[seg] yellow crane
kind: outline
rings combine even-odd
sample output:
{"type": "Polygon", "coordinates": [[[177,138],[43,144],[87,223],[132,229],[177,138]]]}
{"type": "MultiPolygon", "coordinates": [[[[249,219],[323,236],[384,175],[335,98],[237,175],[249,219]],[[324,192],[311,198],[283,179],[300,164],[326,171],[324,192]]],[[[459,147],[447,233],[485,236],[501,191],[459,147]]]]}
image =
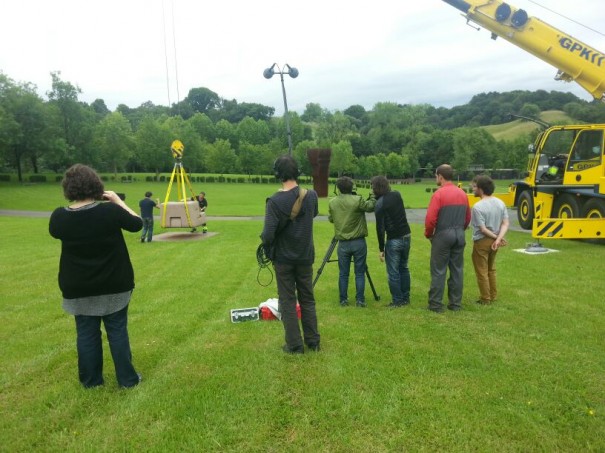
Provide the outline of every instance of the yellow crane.
{"type": "Polygon", "coordinates": [[[565,81],[575,81],[587,91],[596,99],[605,102],[605,54],[584,43],[572,36],[546,23],[535,17],[530,17],[525,10],[516,8],[505,2],[500,1],[472,0],[442,0],[463,12],[468,22],[472,22],[490,31],[493,39],[500,37],[519,47],[558,69],[554,79],[565,81]]]}
{"type": "Polygon", "coordinates": [[[200,207],[188,176],[182,164],[182,160],[184,151],[184,146],[182,142],[178,140],[174,140],[171,145],[171,151],[172,155],[175,160],[175,164],[170,179],[164,201],[160,206],[161,228],[181,228],[190,227],[192,233],[196,231],[196,227],[206,222],[205,212],[201,211],[200,207]],[[176,181],[177,190],[177,201],[170,201],[173,183],[176,181]],[[190,190],[191,198],[187,198],[186,187],[190,190]]]}
{"type": "MultiPolygon", "coordinates": [[[[576,125],[552,126],[540,133],[531,147],[526,178],[513,184],[507,193],[498,196],[509,206],[516,207],[519,224],[526,229],[532,229],[533,238],[605,238],[605,123],[576,125]]],[[[575,38],[507,3],[497,0],[442,0],[461,11],[466,19],[490,31],[492,39],[501,37],[557,68],[556,80],[575,81],[596,99],[605,102],[605,55],[601,52],[575,38]]]]}

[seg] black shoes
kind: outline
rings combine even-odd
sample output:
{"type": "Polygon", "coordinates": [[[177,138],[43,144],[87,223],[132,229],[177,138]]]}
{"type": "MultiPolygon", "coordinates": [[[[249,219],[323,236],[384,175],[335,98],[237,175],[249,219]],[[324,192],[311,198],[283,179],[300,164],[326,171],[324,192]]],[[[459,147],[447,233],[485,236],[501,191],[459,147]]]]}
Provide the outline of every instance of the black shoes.
{"type": "Polygon", "coordinates": [[[356,301],[356,306],[361,308],[365,308],[367,306],[365,301],[361,301],[360,300],[356,301]]]}
{"type": "MultiPolygon", "coordinates": [[[[292,349],[287,346],[288,345],[283,345],[282,349],[284,353],[289,354],[304,354],[304,347],[302,346],[297,347],[292,349]]],[[[321,348],[320,347],[320,343],[310,343],[306,345],[308,346],[307,347],[310,351],[319,352],[321,348]]]]}
{"type": "Polygon", "coordinates": [[[406,301],[398,303],[393,302],[387,305],[388,308],[398,308],[406,306],[410,304],[410,302],[409,301],[406,301]]]}
{"type": "Polygon", "coordinates": [[[283,345],[282,349],[283,351],[284,352],[288,354],[303,354],[304,352],[304,348],[303,346],[299,346],[295,348],[292,349],[287,346],[288,345],[283,345]]]}
{"type": "Polygon", "coordinates": [[[133,388],[139,385],[142,381],[142,375],[139,373],[137,373],[138,378],[138,382],[135,383],[135,384],[128,386],[122,386],[123,389],[128,389],[133,388]]]}
{"type": "Polygon", "coordinates": [[[340,306],[343,307],[345,307],[349,305],[348,300],[341,300],[340,302],[340,306]]]}
{"type": "Polygon", "coordinates": [[[315,352],[319,352],[320,350],[320,344],[318,343],[311,343],[307,344],[308,349],[315,352]]]}

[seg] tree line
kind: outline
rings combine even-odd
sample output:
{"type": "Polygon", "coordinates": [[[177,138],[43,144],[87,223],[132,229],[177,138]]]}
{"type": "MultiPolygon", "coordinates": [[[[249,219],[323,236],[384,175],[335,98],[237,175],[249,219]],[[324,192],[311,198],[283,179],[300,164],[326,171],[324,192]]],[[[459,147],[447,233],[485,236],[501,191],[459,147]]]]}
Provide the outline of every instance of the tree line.
{"type": "MultiPolygon", "coordinates": [[[[16,82],[0,71],[0,172],[16,172],[20,182],[24,172],[61,172],[74,163],[85,163],[103,172],[165,172],[171,170],[174,162],[170,150],[171,141],[179,138],[186,146],[183,161],[188,171],[224,174],[267,174],[277,156],[287,152],[288,141],[283,117],[274,117],[274,108],[254,103],[240,103],[222,98],[206,87],[192,88],[185,99],[168,107],[147,102],[134,109],[122,104],[111,112],[101,98],[89,104],[80,100],[81,91],[78,86],[62,79],[59,71],[51,73],[51,88],[44,99],[37,91],[37,86],[27,82],[16,82]]],[[[430,173],[438,165],[447,161],[460,171],[480,167],[487,169],[504,168],[524,170],[527,160],[527,146],[534,138],[526,135],[513,140],[497,141],[480,126],[508,122],[511,112],[535,117],[543,110],[562,110],[579,121],[605,122],[605,108],[602,103],[584,101],[570,93],[538,91],[479,93],[467,104],[451,108],[435,107],[427,104],[403,105],[390,102],[378,102],[370,111],[358,104],[341,111],[331,111],[316,103],[309,103],[302,114],[290,112],[290,125],[295,156],[307,175],[312,172],[305,152],[313,148],[332,148],[330,169],[333,177],[346,173],[362,177],[380,174],[393,178],[408,178],[430,173]]]]}

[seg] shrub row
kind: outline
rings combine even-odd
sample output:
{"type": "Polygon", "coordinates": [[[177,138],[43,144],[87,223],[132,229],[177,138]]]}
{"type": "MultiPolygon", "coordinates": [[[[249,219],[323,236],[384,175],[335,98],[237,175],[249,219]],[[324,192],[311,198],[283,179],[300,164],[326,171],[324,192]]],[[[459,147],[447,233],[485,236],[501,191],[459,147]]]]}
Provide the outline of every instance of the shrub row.
{"type": "MultiPolygon", "coordinates": [[[[248,177],[242,176],[216,176],[212,175],[204,176],[196,176],[188,175],[191,182],[202,183],[235,183],[240,184],[244,183],[265,184],[274,184],[278,182],[275,177],[269,176],[252,176],[248,177]]],[[[123,183],[134,182],[138,181],[137,177],[132,175],[123,175],[119,176],[111,175],[100,175],[102,182],[112,182],[119,181],[123,183]]],[[[149,176],[149,175],[144,177],[146,182],[168,182],[170,179],[170,175],[149,176]]],[[[38,174],[28,175],[27,180],[32,183],[47,182],[47,176],[38,174]]],[[[355,180],[356,187],[362,189],[370,189],[371,185],[369,180],[355,180]]],[[[311,176],[300,176],[299,182],[306,185],[312,185],[313,181],[311,176]]],[[[0,174],[0,182],[10,182],[12,178],[10,174],[0,174]]],[[[398,184],[412,184],[412,179],[407,179],[403,180],[391,180],[391,183],[398,184]]],[[[63,175],[50,176],[50,181],[61,182],[63,178],[63,175]]],[[[335,185],[338,178],[328,178],[328,185],[335,185]]],[[[416,178],[414,182],[421,182],[421,178],[416,178]]],[[[427,188],[427,193],[431,190],[427,188]]]]}
{"type": "MultiPolygon", "coordinates": [[[[211,175],[207,176],[189,176],[190,182],[201,183],[234,183],[241,184],[245,183],[264,184],[273,184],[277,183],[276,177],[262,176],[253,176],[249,177],[239,176],[214,176],[211,175]]],[[[166,182],[170,180],[171,175],[161,175],[159,176],[145,176],[145,182],[166,182]]],[[[299,178],[300,183],[308,184],[312,184],[312,178],[308,177],[303,177],[299,178]]]]}
{"type": "MultiPolygon", "coordinates": [[[[429,187],[424,190],[428,193],[435,192],[440,187],[435,187],[431,188],[429,187]]],[[[473,190],[471,188],[467,188],[461,187],[462,190],[469,194],[473,194],[473,190]]]]}

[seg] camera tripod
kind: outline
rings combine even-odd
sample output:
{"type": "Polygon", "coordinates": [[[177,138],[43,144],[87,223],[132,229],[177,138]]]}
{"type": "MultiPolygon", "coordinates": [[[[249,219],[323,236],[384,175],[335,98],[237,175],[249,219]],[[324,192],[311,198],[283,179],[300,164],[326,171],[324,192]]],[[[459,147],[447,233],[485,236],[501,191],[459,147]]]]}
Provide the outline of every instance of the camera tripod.
{"type": "MultiPolygon", "coordinates": [[[[313,287],[314,287],[322,273],[324,268],[327,263],[336,261],[338,260],[330,260],[331,256],[335,248],[338,243],[338,239],[335,237],[333,237],[325,256],[313,282],[313,287]]],[[[368,268],[366,263],[365,269],[365,273],[372,291],[375,300],[379,302],[380,297],[377,293],[370,275],[368,268]]]]}

